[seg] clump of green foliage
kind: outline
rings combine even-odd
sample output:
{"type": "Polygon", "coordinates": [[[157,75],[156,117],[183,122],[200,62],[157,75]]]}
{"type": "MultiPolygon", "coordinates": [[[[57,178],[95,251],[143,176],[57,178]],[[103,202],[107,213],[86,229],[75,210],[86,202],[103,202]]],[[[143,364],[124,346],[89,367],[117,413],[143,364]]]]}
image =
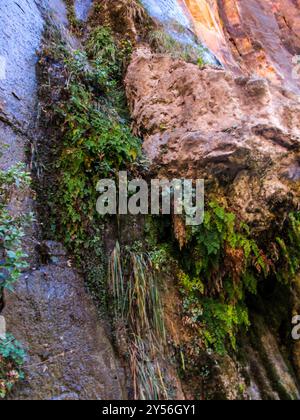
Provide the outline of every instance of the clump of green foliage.
{"type": "Polygon", "coordinates": [[[204,222],[201,226],[192,228],[186,250],[186,257],[182,266],[183,270],[179,276],[184,298],[184,306],[186,314],[186,322],[195,327],[200,327],[200,332],[207,347],[213,348],[217,352],[223,355],[226,351],[228,340],[232,347],[236,350],[236,336],[241,327],[247,328],[250,324],[245,299],[247,293],[256,294],[259,276],[267,276],[269,270],[268,259],[251,237],[249,227],[239,222],[234,214],[226,211],[223,207],[215,202],[209,202],[205,213],[204,222]]]}
{"type": "Polygon", "coordinates": [[[115,172],[134,162],[139,153],[139,141],[131,135],[130,129],[112,117],[108,119],[106,115],[94,106],[92,93],[75,84],[70,86],[70,97],[60,110],[64,116],[63,150],[57,165],[62,174],[60,190],[56,196],[64,210],[59,223],[67,229],[67,242],[72,240],[73,235],[79,236],[84,226],[79,226],[84,218],[92,219],[95,214],[96,192],[96,186],[99,179],[114,176],[115,172]]]}
{"type": "Polygon", "coordinates": [[[6,397],[6,396],[19,381],[24,379],[23,365],[24,365],[26,354],[22,346],[11,334],[7,334],[5,338],[0,338],[0,398],[2,399],[6,397]]]}
{"type": "MultiPolygon", "coordinates": [[[[161,242],[159,238],[168,236],[162,230],[162,223],[155,220],[148,221],[146,228],[150,254],[155,265],[162,265],[165,272],[176,273],[183,301],[183,320],[186,326],[194,330],[197,337],[201,337],[203,345],[221,354],[225,353],[229,347],[236,348],[236,336],[242,328],[247,329],[250,324],[245,300],[247,294],[256,294],[259,280],[266,277],[270,270],[270,262],[266,255],[252,237],[249,227],[243,223],[232,213],[216,202],[208,202],[206,207],[203,225],[190,228],[187,232],[186,244],[182,249],[178,249],[176,242],[169,241],[168,243],[161,242]]],[[[168,222],[164,229],[172,229],[172,225],[168,222]]]]}
{"type": "Polygon", "coordinates": [[[0,251],[1,255],[0,268],[0,293],[5,288],[12,290],[15,282],[19,279],[22,270],[27,267],[26,260],[27,256],[22,249],[22,239],[24,236],[23,226],[31,220],[32,216],[28,215],[15,216],[11,215],[7,208],[7,203],[13,188],[20,189],[28,187],[30,183],[30,175],[26,172],[24,164],[18,164],[5,171],[0,171],[0,251]]]}
{"type": "Polygon", "coordinates": [[[201,68],[206,64],[205,57],[206,48],[200,45],[195,45],[181,42],[175,39],[171,35],[167,33],[163,30],[155,30],[150,32],[149,37],[149,43],[156,53],[162,54],[166,54],[170,55],[173,59],[181,59],[187,62],[198,64],[201,68]]]}
{"type": "Polygon", "coordinates": [[[111,27],[114,33],[118,39],[131,39],[134,44],[138,38],[143,41],[145,36],[153,26],[154,23],[145,10],[140,0],[115,0],[113,6],[111,0],[94,0],[93,5],[93,10],[89,18],[89,22],[92,26],[99,25],[111,27]]]}
{"type": "Polygon", "coordinates": [[[96,212],[97,193],[95,188],[100,178],[114,177],[119,170],[127,168],[135,162],[141,153],[141,145],[140,140],[132,135],[129,126],[124,118],[126,111],[120,117],[119,108],[124,108],[123,99],[123,89],[121,85],[122,66],[124,51],[119,51],[109,28],[100,27],[92,31],[86,45],[86,51],[66,52],[61,58],[68,77],[62,92],[59,106],[53,105],[54,116],[57,125],[61,127],[61,141],[59,155],[56,164],[57,169],[60,174],[58,189],[54,196],[54,209],[60,209],[60,217],[56,219],[67,244],[78,247],[85,243],[87,227],[90,222],[99,218],[96,212]]]}
{"type": "MultiPolygon", "coordinates": [[[[8,202],[14,189],[21,190],[28,187],[31,179],[23,164],[16,164],[6,171],[0,169],[0,271],[0,300],[2,300],[4,288],[12,291],[14,283],[19,279],[22,271],[28,266],[26,260],[27,256],[22,249],[22,240],[24,236],[23,226],[32,218],[27,215],[19,216],[13,216],[7,209],[8,202]]],[[[6,335],[6,338],[0,339],[0,398],[4,398],[11,390],[16,383],[24,378],[24,376],[21,368],[24,362],[25,353],[21,345],[10,335],[6,335]]]]}
{"type": "MultiPolygon", "coordinates": [[[[162,266],[164,272],[171,275],[176,272],[183,301],[183,321],[187,328],[191,328],[194,332],[194,336],[200,338],[204,347],[222,355],[231,349],[237,350],[237,338],[241,330],[245,331],[250,327],[250,322],[247,304],[247,297],[259,294],[266,283],[273,283],[277,279],[279,287],[289,287],[299,270],[300,264],[300,212],[291,213],[281,228],[274,229],[278,237],[270,235],[267,241],[267,247],[265,237],[259,242],[257,238],[253,238],[250,227],[244,223],[233,213],[217,202],[213,201],[206,203],[204,221],[202,225],[188,229],[184,249],[178,249],[178,243],[171,239],[170,229],[173,229],[169,221],[165,225],[154,218],[148,218],[145,232],[150,250],[149,254],[153,259],[155,266],[162,266]],[[168,238],[167,244],[162,238],[168,238]]],[[[197,349],[188,349],[192,353],[197,355],[197,349]]]]}
{"type": "Polygon", "coordinates": [[[70,50],[63,42],[55,28],[48,27],[44,36],[44,46],[39,63],[39,70],[41,82],[40,97],[42,103],[44,128],[51,127],[52,144],[50,149],[43,144],[38,150],[42,150],[40,170],[44,180],[44,188],[38,187],[39,200],[47,215],[48,235],[58,236],[72,252],[85,274],[90,291],[97,301],[99,310],[104,312],[106,297],[107,256],[104,250],[103,237],[107,220],[103,219],[96,211],[97,194],[96,187],[99,180],[105,178],[117,179],[119,170],[135,168],[141,154],[141,141],[131,133],[123,82],[123,73],[132,49],[130,41],[124,40],[115,40],[110,27],[98,26],[91,30],[84,43],[83,48],[77,51],[70,50]],[[49,188],[49,178],[52,182],[49,188]]]}

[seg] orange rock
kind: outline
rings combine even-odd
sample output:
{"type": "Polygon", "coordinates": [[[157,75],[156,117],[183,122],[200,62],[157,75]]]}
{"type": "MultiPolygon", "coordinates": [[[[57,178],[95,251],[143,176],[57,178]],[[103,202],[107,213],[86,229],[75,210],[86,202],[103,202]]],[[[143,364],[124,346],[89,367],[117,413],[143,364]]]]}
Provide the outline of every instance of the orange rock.
{"type": "Polygon", "coordinates": [[[215,55],[219,58],[226,68],[236,73],[253,74],[268,78],[274,82],[281,83],[295,91],[299,91],[299,80],[295,80],[292,75],[294,65],[292,60],[295,55],[300,54],[300,4],[299,0],[214,0],[184,0],[197,33],[215,55]]]}

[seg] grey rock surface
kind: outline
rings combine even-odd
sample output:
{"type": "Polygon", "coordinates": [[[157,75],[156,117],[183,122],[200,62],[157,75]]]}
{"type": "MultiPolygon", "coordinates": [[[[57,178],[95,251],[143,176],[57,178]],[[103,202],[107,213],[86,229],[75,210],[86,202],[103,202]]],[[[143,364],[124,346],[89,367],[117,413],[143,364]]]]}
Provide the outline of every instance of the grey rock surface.
{"type": "Polygon", "coordinates": [[[37,84],[35,69],[37,59],[36,52],[39,48],[44,22],[37,6],[34,0],[7,0],[0,2],[0,54],[3,58],[5,63],[5,78],[0,81],[0,110],[4,107],[11,117],[15,118],[24,128],[28,128],[35,117],[37,84]]]}

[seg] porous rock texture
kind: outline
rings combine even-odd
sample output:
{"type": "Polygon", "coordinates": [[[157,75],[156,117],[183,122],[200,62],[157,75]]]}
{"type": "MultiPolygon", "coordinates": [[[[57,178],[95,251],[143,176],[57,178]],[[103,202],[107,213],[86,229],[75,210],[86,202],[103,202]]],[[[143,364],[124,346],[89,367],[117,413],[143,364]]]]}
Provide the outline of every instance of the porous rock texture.
{"type": "Polygon", "coordinates": [[[300,134],[300,102],[298,96],[261,78],[243,76],[237,77],[229,72],[210,68],[202,69],[195,65],[178,60],[173,60],[169,57],[152,54],[147,48],[141,47],[135,52],[126,77],[126,89],[136,132],[144,137],[144,149],[151,160],[154,171],[169,178],[183,177],[188,178],[205,178],[208,193],[210,189],[226,198],[231,207],[241,215],[243,219],[260,230],[266,230],[281,211],[298,206],[300,171],[299,160],[300,134]]]}

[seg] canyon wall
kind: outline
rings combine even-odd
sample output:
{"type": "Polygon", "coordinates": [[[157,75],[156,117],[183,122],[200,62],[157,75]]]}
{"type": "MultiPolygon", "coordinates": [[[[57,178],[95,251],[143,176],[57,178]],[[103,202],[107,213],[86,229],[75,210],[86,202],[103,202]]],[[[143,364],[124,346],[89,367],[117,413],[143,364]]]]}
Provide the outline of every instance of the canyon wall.
{"type": "MultiPolygon", "coordinates": [[[[162,294],[163,310],[157,305],[158,320],[164,311],[168,340],[168,350],[158,379],[168,390],[162,398],[211,399],[300,399],[299,374],[299,342],[291,342],[290,333],[292,316],[300,312],[299,269],[300,222],[293,214],[298,214],[300,191],[300,120],[299,81],[295,72],[295,56],[300,53],[300,0],[142,0],[149,13],[161,26],[144,19],[140,4],[133,0],[75,1],[73,11],[77,20],[86,20],[91,9],[95,19],[75,24],[77,31],[71,32],[67,6],[62,0],[41,1],[38,8],[33,0],[9,1],[0,6],[0,23],[4,28],[0,36],[0,45],[8,62],[7,79],[0,82],[0,131],[6,150],[0,160],[0,169],[6,169],[19,161],[26,162],[40,183],[37,168],[43,168],[42,177],[51,185],[52,179],[43,165],[37,166],[37,157],[56,148],[55,136],[46,136],[40,122],[57,131],[53,121],[48,121],[41,96],[44,81],[36,74],[37,52],[43,44],[43,33],[48,21],[44,13],[52,4],[50,29],[55,27],[75,64],[80,64],[74,50],[84,49],[89,30],[101,24],[106,10],[115,38],[121,40],[123,58],[129,61],[124,81],[130,112],[130,124],[143,145],[146,160],[136,161],[127,168],[139,176],[205,178],[207,199],[218,199],[220,205],[236,215],[240,231],[246,231],[245,248],[232,244],[227,239],[217,242],[221,264],[208,265],[194,276],[194,269],[204,257],[198,242],[199,254],[194,253],[194,241],[188,247],[188,234],[180,219],[159,220],[157,240],[154,221],[145,226],[143,221],[118,223],[122,252],[119,259],[126,268],[124,279],[132,266],[126,266],[126,258],[152,254],[153,261],[145,271],[146,275],[160,275],[158,292],[162,294]],[[239,339],[237,352],[229,346],[228,354],[218,354],[204,343],[201,335],[207,326],[203,320],[204,300],[214,302],[214,308],[235,310],[235,300],[243,302],[252,323],[248,331],[229,330],[239,339]],[[162,32],[162,26],[176,37],[197,46],[196,35],[210,51],[206,64],[188,62],[185,55],[174,58],[170,52],[156,51],[144,32],[138,29],[143,26],[149,32],[162,32]],[[238,287],[246,281],[242,274],[249,258],[253,283],[246,289],[238,287]],[[277,282],[276,275],[281,265],[290,269],[288,283],[277,282]],[[248,248],[248,258],[246,245],[254,248],[253,240],[260,245],[256,253],[248,248]],[[297,245],[289,238],[296,234],[297,245]],[[292,228],[287,223],[292,213],[292,228]],[[189,318],[189,310],[197,315],[189,318]],[[232,285],[234,293],[228,300],[232,285]]],[[[119,318],[105,322],[99,318],[93,301],[86,291],[87,281],[83,278],[85,259],[76,265],[74,255],[67,253],[62,244],[47,237],[48,229],[37,207],[36,192],[28,191],[25,197],[16,197],[11,204],[12,211],[33,211],[37,220],[24,236],[29,266],[23,273],[13,293],[5,293],[4,315],[9,329],[24,345],[28,353],[25,366],[26,380],[10,394],[9,399],[125,399],[139,395],[142,381],[136,381],[130,360],[141,361],[142,369],[157,361],[149,343],[128,347],[129,332],[119,318]],[[135,360],[127,357],[133,347],[135,360]]],[[[66,88],[68,71],[45,47],[39,64],[43,63],[56,106],[58,101],[51,77],[59,79],[66,88]]],[[[89,90],[88,116],[100,113],[93,98],[112,99],[97,79],[89,90]]],[[[119,232],[113,224],[103,238],[108,259],[119,232]]],[[[79,147],[89,142],[91,129],[102,137],[96,120],[89,120],[79,147]]],[[[115,112],[103,106],[101,121],[116,123],[115,112]]],[[[79,67],[77,83],[82,87],[90,65],[79,67]]],[[[102,163],[106,151],[87,161],[88,165],[102,163]]],[[[216,213],[209,214],[212,219],[219,213],[223,219],[232,215],[215,206],[216,213]]],[[[221,331],[223,324],[214,311],[212,319],[221,331]]],[[[80,233],[69,223],[73,242],[80,233]]],[[[100,255],[100,238],[96,235],[94,242],[100,255]]],[[[117,305],[116,296],[110,293],[112,307],[117,305]]],[[[67,209],[54,207],[57,217],[67,209]]],[[[217,239],[225,228],[219,221],[217,239]]],[[[93,254],[90,258],[92,269],[97,268],[93,254]]],[[[89,235],[94,237],[93,225],[88,224],[89,235]]],[[[94,175],[90,165],[84,176],[94,175]]],[[[73,204],[76,211],[84,199],[73,204]]],[[[97,305],[104,304],[97,294],[97,305]]],[[[49,170],[57,169],[53,160],[49,170]]],[[[102,286],[96,270],[98,286],[102,286]]],[[[126,290],[131,285],[127,277],[126,290]]],[[[65,101],[72,102],[66,93],[65,101]]]]}
{"type": "Polygon", "coordinates": [[[299,90],[299,82],[293,78],[293,57],[300,53],[300,4],[299,0],[184,0],[198,36],[219,59],[225,67],[237,73],[256,74],[278,83],[279,82],[293,89],[299,90]]]}
{"type": "MultiPolygon", "coordinates": [[[[300,123],[299,84],[295,70],[294,56],[299,53],[298,20],[299,2],[277,1],[233,1],[185,0],[180,12],[189,17],[193,30],[223,65],[223,69],[208,65],[200,66],[157,53],[144,45],[136,48],[127,72],[125,83],[135,133],[143,138],[143,147],[152,164],[151,169],[158,177],[175,178],[204,178],[206,199],[215,198],[231,209],[238,218],[249,225],[251,233],[262,245],[271,264],[277,264],[280,251],[275,242],[286,234],[284,224],[289,214],[299,209],[299,165],[300,123]],[[272,257],[272,248],[277,250],[272,257]]],[[[244,342],[241,349],[245,356],[243,368],[248,388],[242,397],[253,399],[299,399],[299,385],[297,375],[299,368],[299,344],[290,340],[290,321],[299,304],[296,284],[295,273],[289,272],[285,289],[274,281],[279,264],[271,269],[259,286],[259,291],[248,306],[252,324],[249,331],[252,342],[244,342]],[[277,307],[277,315],[271,315],[270,307],[277,307]],[[295,294],[295,301],[290,301],[295,294]]],[[[239,363],[222,358],[220,372],[212,374],[204,388],[204,398],[238,399],[242,396],[236,390],[241,387],[239,363]]],[[[174,230],[184,256],[189,252],[185,247],[189,237],[174,222],[174,230]]],[[[183,379],[185,395],[194,395],[200,381],[199,375],[195,374],[190,384],[183,379]]],[[[210,287],[213,277],[207,271],[202,279],[206,287],[210,287]]],[[[162,11],[168,2],[158,1],[162,11]]],[[[226,267],[229,256],[225,255],[222,261],[226,267]]],[[[189,342],[198,337],[199,330],[194,337],[189,337],[189,342]]],[[[166,25],[165,18],[155,17],[166,25]]],[[[217,292],[212,298],[219,300],[217,292]]],[[[219,267],[217,278],[223,268],[219,267]]]]}
{"type": "MultiPolygon", "coordinates": [[[[13,292],[6,290],[4,296],[4,309],[0,303],[1,316],[5,318],[8,332],[20,340],[27,353],[24,368],[26,379],[15,388],[8,398],[14,400],[76,400],[121,399],[127,397],[123,392],[122,378],[123,373],[119,366],[103,323],[100,320],[91,297],[86,292],[83,278],[73,266],[62,245],[53,241],[43,241],[44,231],[39,219],[36,202],[36,194],[30,189],[21,193],[13,192],[9,207],[10,212],[14,217],[32,212],[35,221],[26,231],[23,245],[28,256],[27,260],[28,266],[14,286],[13,292]]],[[[51,12],[51,24],[56,26],[66,41],[78,45],[78,41],[67,30],[68,23],[65,5],[61,0],[40,1],[38,5],[32,0],[20,0],[16,2],[11,0],[0,3],[0,54],[6,59],[5,76],[0,82],[0,170],[6,170],[22,162],[27,165],[29,171],[35,167],[37,153],[36,146],[37,138],[46,143],[49,138],[43,138],[43,133],[38,126],[40,106],[38,99],[39,82],[36,69],[38,59],[37,52],[42,45],[43,33],[49,21],[46,11],[51,12]],[[29,149],[33,152],[29,163],[27,157],[29,149]]],[[[78,5],[79,10],[86,2],[80,1],[78,5]]],[[[0,373],[0,388],[3,383],[0,373]]],[[[2,230],[0,240],[3,241],[2,230]]]]}

